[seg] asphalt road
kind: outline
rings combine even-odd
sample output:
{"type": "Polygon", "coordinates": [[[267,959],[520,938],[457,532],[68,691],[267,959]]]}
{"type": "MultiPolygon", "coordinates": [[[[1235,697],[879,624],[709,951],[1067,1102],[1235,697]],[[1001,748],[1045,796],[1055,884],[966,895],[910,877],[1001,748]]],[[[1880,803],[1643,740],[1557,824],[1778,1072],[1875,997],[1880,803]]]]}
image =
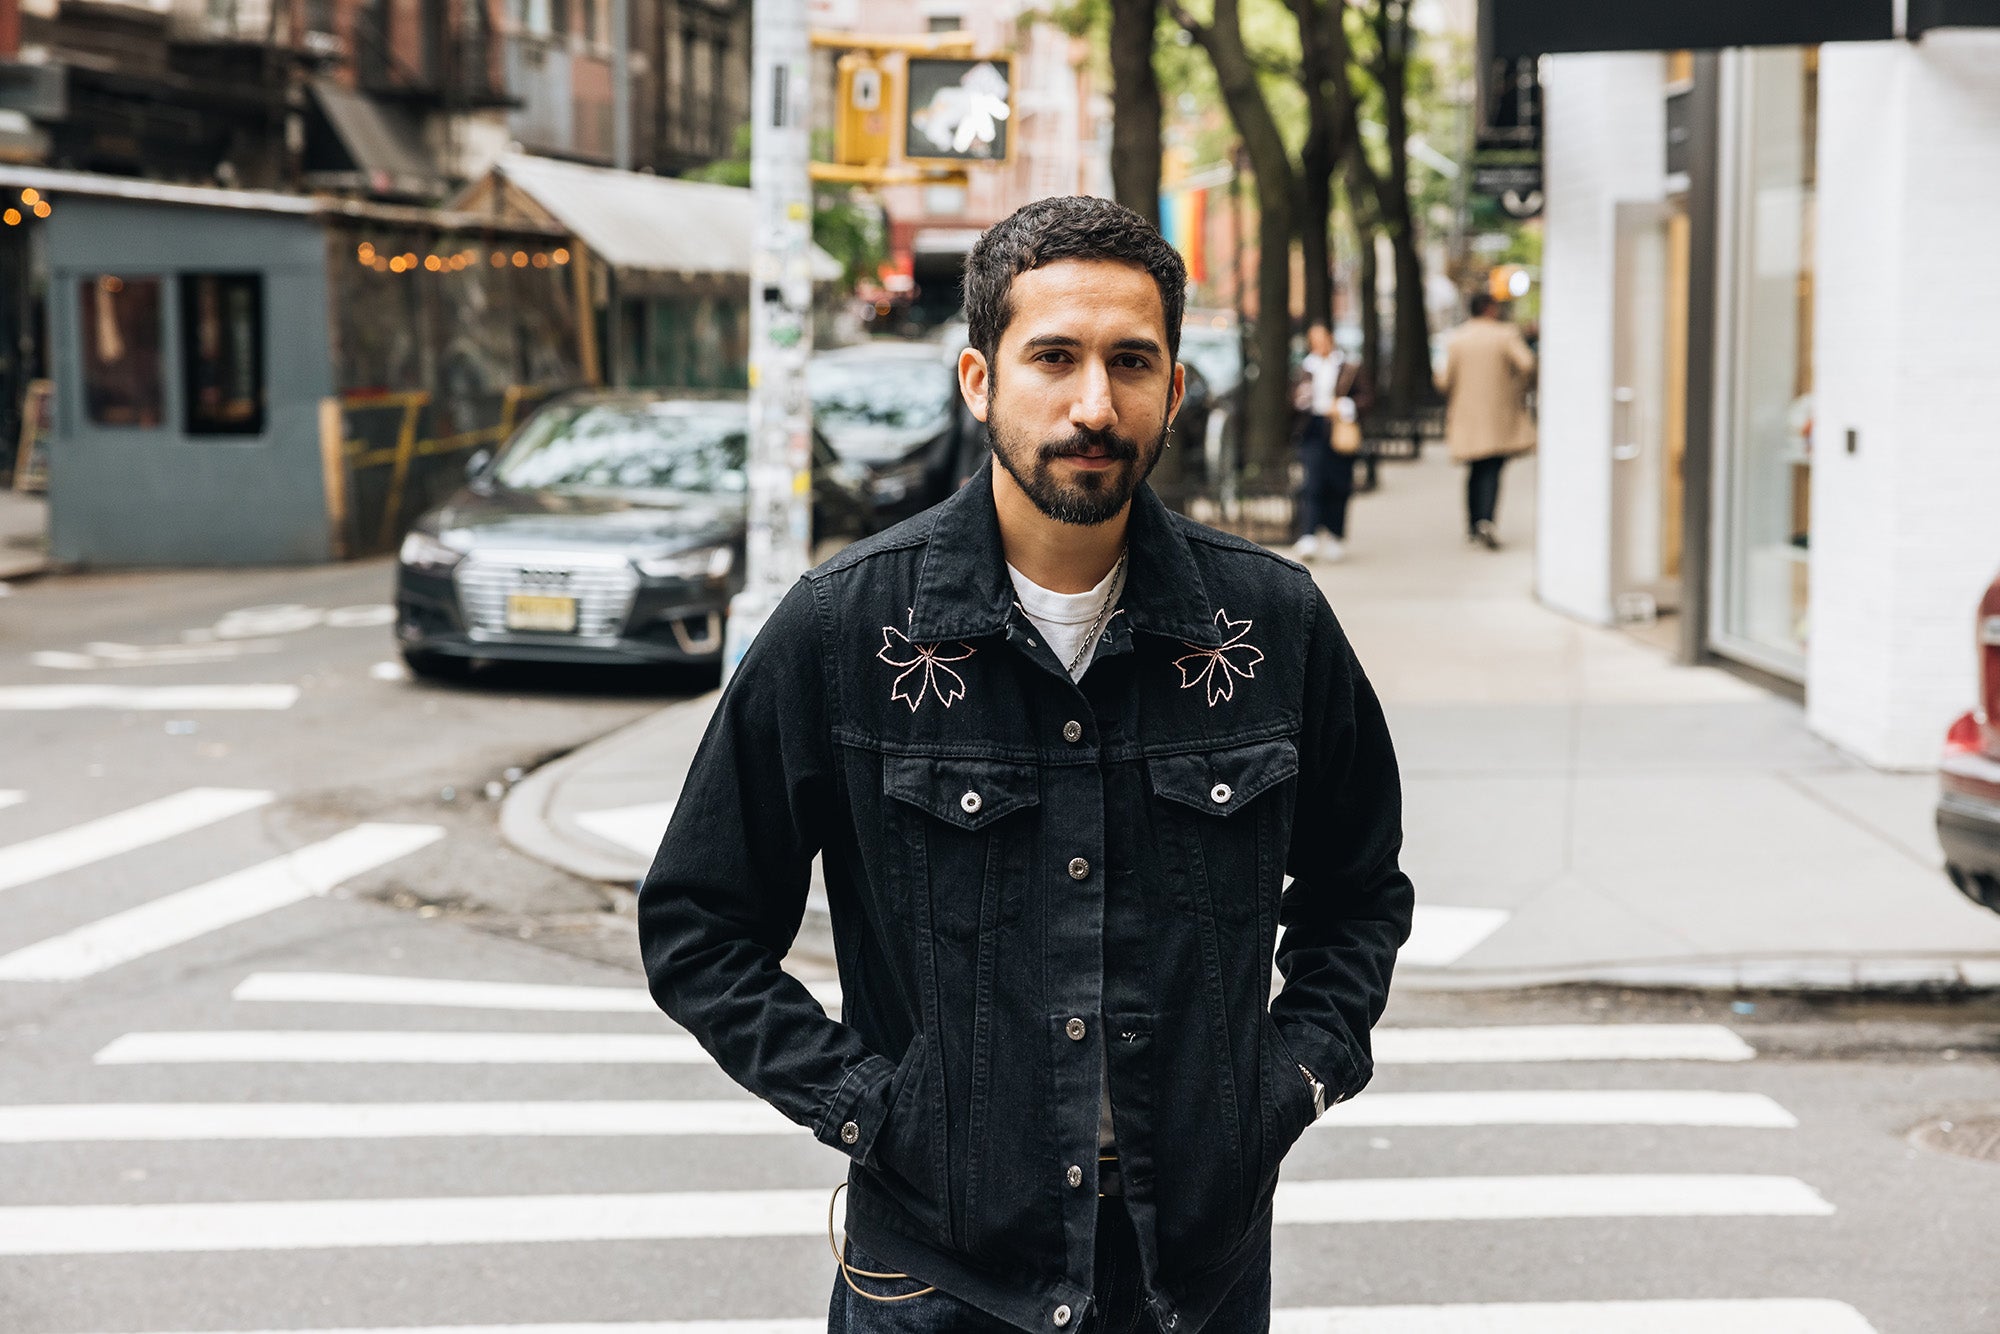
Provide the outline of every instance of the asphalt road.
{"type": "MultiPolygon", "coordinates": [[[[646,1003],[619,897],[525,861],[498,842],[496,794],[519,772],[704,685],[654,674],[509,671],[448,688],[402,678],[383,622],[388,570],[375,562],[313,571],[71,577],[21,585],[0,607],[0,1332],[19,1334],[504,1329],[526,1334],[802,1334],[820,1322],[833,1275],[823,1223],[842,1160],[751,1103],[646,1003]]],[[[1276,1247],[1276,1328],[1371,1334],[1737,1334],[1989,1334],[2000,1327],[2000,1164],[1933,1151],[1919,1140],[1976,1141],[2000,1110],[2000,1006],[1683,997],[1594,991],[1499,996],[1398,994],[1379,1042],[1375,1086],[1310,1132],[1287,1164],[1276,1247]]]]}

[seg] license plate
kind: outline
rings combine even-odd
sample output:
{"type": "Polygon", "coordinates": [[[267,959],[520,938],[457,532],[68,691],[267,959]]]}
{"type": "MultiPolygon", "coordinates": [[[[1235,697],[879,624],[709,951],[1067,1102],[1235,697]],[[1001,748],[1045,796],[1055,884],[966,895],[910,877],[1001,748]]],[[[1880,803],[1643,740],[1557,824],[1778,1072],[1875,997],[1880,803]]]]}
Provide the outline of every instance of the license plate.
{"type": "Polygon", "coordinates": [[[576,598],[563,596],[515,594],[508,596],[506,608],[507,629],[525,631],[574,632],[577,624],[576,598]]]}

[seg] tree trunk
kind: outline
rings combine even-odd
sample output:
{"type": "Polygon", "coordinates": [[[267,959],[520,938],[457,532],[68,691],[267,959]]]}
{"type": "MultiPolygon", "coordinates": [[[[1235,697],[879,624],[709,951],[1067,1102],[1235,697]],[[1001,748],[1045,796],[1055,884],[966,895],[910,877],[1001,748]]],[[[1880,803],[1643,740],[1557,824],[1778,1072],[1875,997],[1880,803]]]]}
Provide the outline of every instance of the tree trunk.
{"type": "Polygon", "coordinates": [[[1347,189],[1358,249],[1355,299],[1361,336],[1363,367],[1371,385],[1383,385],[1382,333],[1379,306],[1379,269],[1376,246],[1378,231],[1375,220],[1375,206],[1371,190],[1350,166],[1347,189]]]}
{"type": "Polygon", "coordinates": [[[1258,307],[1255,330],[1255,377],[1250,389],[1243,453],[1244,479],[1252,484],[1288,486],[1290,459],[1290,244],[1294,233],[1292,196],[1296,183],[1282,137],[1258,82],[1256,70],[1243,42],[1238,0],[1215,0],[1213,23],[1200,25],[1176,5],[1175,16],[1208,54],[1225,104],[1243,142],[1254,175],[1258,201],[1258,307]]]}
{"type": "Polygon", "coordinates": [[[1159,0],[1111,0],[1109,51],[1114,83],[1111,166],[1115,199],[1158,226],[1162,143],[1162,111],[1161,94],[1153,58],[1159,0]]]}
{"type": "Polygon", "coordinates": [[[1287,0],[1298,27],[1301,44],[1300,80],[1307,97],[1309,131],[1300,156],[1299,233],[1304,271],[1304,304],[1307,321],[1333,325],[1333,287],[1329,236],[1333,201],[1333,176],[1354,129],[1353,98],[1348,69],[1352,56],[1342,22],[1346,0],[1287,0]]]}
{"type": "Polygon", "coordinates": [[[1395,327],[1389,382],[1389,401],[1396,410],[1406,410],[1436,399],[1429,349],[1429,333],[1423,271],[1414,217],[1409,198],[1407,87],[1407,68],[1414,36],[1403,5],[1382,0],[1375,19],[1379,56],[1376,75],[1382,89],[1389,169],[1377,182],[1381,222],[1393,246],[1395,287],[1395,327]]]}

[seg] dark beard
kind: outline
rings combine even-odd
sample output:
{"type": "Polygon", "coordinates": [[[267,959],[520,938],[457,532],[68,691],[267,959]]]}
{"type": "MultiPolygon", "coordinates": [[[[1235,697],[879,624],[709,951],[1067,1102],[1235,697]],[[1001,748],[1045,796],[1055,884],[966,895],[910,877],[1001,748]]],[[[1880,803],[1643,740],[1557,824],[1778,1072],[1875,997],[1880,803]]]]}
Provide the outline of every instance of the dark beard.
{"type": "Polygon", "coordinates": [[[1079,430],[1067,437],[1035,446],[1007,442],[996,413],[989,410],[987,431],[992,454],[1034,504],[1046,517],[1064,524],[1095,527],[1119,515],[1159,461],[1169,427],[1163,428],[1148,450],[1114,432],[1079,430]],[[1070,483],[1057,479],[1054,463],[1066,455],[1099,448],[1122,465],[1102,471],[1080,471],[1070,483]]]}

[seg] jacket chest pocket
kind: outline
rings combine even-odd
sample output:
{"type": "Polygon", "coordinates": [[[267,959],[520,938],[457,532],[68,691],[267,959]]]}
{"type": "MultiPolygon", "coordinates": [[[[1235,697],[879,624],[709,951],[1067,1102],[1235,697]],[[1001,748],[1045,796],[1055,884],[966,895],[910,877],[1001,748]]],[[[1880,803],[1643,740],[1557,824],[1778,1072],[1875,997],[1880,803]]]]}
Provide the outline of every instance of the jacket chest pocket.
{"type": "Polygon", "coordinates": [[[1286,798],[1299,767],[1296,744],[1288,739],[1275,739],[1204,752],[1149,757],[1146,762],[1168,880],[1199,910],[1232,921],[1253,920],[1266,889],[1275,890],[1279,877],[1276,862],[1287,839],[1289,822],[1286,798]]]}
{"type": "Polygon", "coordinates": [[[1034,765],[968,758],[890,755],[882,762],[888,859],[901,871],[899,888],[907,910],[928,916],[931,930],[947,937],[968,940],[1019,918],[1031,862],[1032,820],[1040,799],[1039,773],[1034,765]]]}

